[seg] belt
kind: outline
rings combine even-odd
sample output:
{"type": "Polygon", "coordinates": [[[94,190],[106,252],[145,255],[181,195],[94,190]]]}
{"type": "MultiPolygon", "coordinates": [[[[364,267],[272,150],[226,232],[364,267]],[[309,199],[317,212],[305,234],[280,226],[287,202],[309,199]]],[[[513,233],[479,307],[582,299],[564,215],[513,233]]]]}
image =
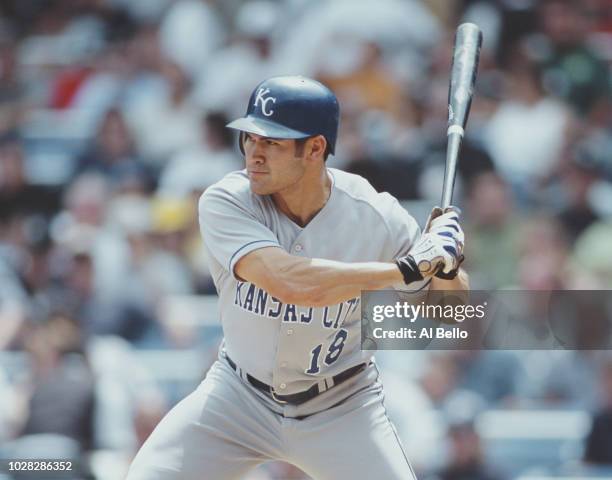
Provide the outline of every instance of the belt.
{"type": "MultiPolygon", "coordinates": [[[[311,399],[322,393],[330,388],[343,382],[362,371],[366,368],[366,364],[364,363],[352,367],[332,377],[331,385],[326,389],[321,391],[317,382],[307,390],[293,394],[285,395],[278,395],[272,387],[260,381],[246,373],[246,379],[252,386],[269,395],[277,402],[298,405],[311,399]]],[[[225,357],[230,367],[239,373],[239,368],[234,361],[233,362],[226,353],[225,357]]],[[[330,380],[325,380],[325,386],[330,380]]]]}

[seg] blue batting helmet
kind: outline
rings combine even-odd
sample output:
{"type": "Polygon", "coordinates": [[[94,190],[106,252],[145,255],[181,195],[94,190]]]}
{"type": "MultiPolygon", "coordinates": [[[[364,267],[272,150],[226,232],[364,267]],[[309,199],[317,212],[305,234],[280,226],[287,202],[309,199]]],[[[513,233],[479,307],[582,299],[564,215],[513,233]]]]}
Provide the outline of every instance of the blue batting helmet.
{"type": "MultiPolygon", "coordinates": [[[[339,122],[339,105],[336,97],[331,90],[319,82],[300,76],[280,76],[270,78],[259,84],[252,93],[248,105],[246,115],[228,124],[228,128],[272,138],[285,139],[300,139],[318,135],[324,136],[327,142],[329,152],[334,154],[339,122]]],[[[244,152],[241,140],[239,148],[244,152]]]]}

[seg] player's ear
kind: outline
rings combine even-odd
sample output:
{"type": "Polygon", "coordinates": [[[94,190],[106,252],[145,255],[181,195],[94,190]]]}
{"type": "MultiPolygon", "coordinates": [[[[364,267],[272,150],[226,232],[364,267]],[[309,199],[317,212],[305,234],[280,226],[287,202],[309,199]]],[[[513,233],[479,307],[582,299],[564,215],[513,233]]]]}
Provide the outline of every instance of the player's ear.
{"type": "Polygon", "coordinates": [[[307,152],[309,157],[315,159],[325,159],[325,154],[327,146],[327,142],[324,136],[318,135],[309,139],[309,143],[307,146],[307,152]]]}

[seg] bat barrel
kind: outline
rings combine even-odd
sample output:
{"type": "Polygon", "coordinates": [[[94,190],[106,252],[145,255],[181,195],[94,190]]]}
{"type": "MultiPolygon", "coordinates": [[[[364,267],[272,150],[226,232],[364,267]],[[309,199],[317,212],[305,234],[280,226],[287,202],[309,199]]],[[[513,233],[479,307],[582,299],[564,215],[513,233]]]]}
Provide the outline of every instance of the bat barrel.
{"type": "Polygon", "coordinates": [[[451,81],[449,87],[449,96],[448,100],[449,108],[449,126],[456,125],[465,128],[469,113],[476,77],[477,68],[482,41],[482,33],[477,25],[469,23],[464,23],[457,28],[451,71],[451,81]]]}

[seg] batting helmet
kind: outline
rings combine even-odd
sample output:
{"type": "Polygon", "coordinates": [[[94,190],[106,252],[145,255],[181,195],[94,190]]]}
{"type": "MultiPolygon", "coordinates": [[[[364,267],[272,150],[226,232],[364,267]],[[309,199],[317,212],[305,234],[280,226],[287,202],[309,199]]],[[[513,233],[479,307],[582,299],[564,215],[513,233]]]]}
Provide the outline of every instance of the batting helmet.
{"type": "MultiPolygon", "coordinates": [[[[331,90],[319,82],[300,76],[280,76],[270,78],[259,84],[252,93],[248,105],[246,115],[228,124],[228,128],[272,138],[285,139],[300,139],[318,135],[324,136],[327,142],[329,153],[334,153],[339,123],[339,105],[336,97],[331,90]]],[[[244,153],[241,140],[240,149],[244,153]]]]}

